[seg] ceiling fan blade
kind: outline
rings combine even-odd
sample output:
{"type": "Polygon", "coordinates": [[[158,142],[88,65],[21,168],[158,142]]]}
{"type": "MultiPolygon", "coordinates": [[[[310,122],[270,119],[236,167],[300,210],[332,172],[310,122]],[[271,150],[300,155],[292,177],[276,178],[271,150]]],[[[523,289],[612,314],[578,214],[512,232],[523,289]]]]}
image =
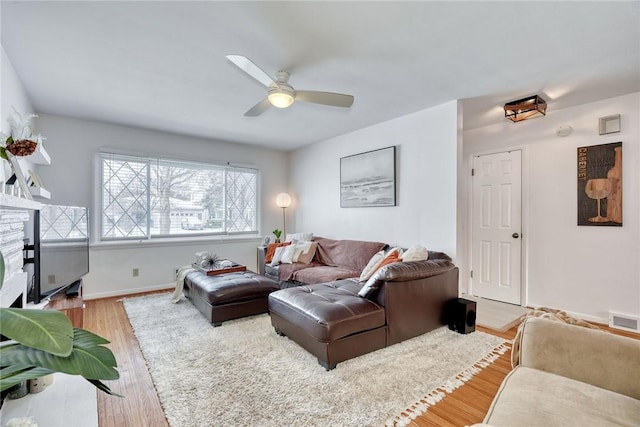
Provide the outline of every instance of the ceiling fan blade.
{"type": "Polygon", "coordinates": [[[261,101],[254,106],[245,113],[244,116],[251,117],[255,117],[260,115],[266,111],[271,105],[267,97],[265,99],[261,101]]]}
{"type": "Polygon", "coordinates": [[[249,59],[241,55],[226,55],[227,59],[229,60],[242,70],[261,83],[265,86],[268,87],[275,84],[275,81],[267,74],[249,59]]]}
{"type": "Polygon", "coordinates": [[[295,99],[302,101],[333,106],[348,108],[354,103],[354,97],[351,95],[327,92],[315,91],[296,91],[296,95],[295,99]]]}

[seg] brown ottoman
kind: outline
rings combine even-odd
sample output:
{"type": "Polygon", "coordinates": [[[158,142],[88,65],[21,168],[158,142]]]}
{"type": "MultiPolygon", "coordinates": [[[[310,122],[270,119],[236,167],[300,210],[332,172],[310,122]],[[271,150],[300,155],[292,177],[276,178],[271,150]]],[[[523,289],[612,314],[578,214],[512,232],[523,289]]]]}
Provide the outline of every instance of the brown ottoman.
{"type": "Polygon", "coordinates": [[[184,282],[184,294],[204,315],[214,326],[220,326],[224,321],[268,312],[268,294],[280,288],[276,282],[268,278],[247,270],[248,271],[230,273],[213,276],[209,276],[198,271],[188,273],[184,282]]]}
{"type": "Polygon", "coordinates": [[[356,281],[347,279],[333,282],[284,289],[269,295],[269,308],[272,324],[278,334],[285,335],[317,357],[319,363],[327,370],[335,368],[336,364],[384,347],[386,343],[386,324],[384,308],[374,302],[359,296],[358,292],[362,285],[356,281]]]}

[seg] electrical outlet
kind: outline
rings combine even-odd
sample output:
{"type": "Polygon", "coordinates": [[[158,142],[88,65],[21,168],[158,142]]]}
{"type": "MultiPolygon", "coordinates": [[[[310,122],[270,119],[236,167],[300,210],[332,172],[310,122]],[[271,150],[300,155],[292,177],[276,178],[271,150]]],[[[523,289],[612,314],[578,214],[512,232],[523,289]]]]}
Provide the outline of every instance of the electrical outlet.
{"type": "Polygon", "coordinates": [[[133,277],[138,277],[139,275],[139,269],[137,268],[133,268],[133,277]]]}
{"type": "Polygon", "coordinates": [[[56,284],[56,278],[55,274],[50,274],[52,275],[48,275],[48,284],[56,284]]]}

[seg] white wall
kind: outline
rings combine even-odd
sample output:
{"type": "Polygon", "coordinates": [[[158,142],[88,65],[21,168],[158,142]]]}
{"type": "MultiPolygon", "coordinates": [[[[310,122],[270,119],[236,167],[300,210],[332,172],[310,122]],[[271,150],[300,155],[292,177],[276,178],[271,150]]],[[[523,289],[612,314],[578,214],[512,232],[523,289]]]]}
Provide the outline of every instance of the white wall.
{"type": "MultiPolygon", "coordinates": [[[[18,112],[22,114],[27,113],[35,113],[30,99],[24,87],[3,48],[1,48],[0,65],[0,130],[7,135],[10,131],[7,119],[13,111],[11,107],[15,107],[18,112]]],[[[1,160],[0,167],[0,180],[6,176],[7,178],[11,175],[9,163],[5,160],[1,160]]],[[[26,171],[32,168],[24,160],[18,159],[22,166],[22,170],[26,171]]],[[[37,126],[37,119],[33,119],[32,123],[37,126]]],[[[38,133],[37,127],[35,132],[38,133]]]]}
{"type": "Polygon", "coordinates": [[[433,250],[443,251],[455,258],[456,252],[456,194],[458,151],[458,102],[454,101],[436,107],[376,125],[299,149],[292,153],[290,164],[290,185],[294,198],[294,203],[291,209],[295,215],[297,231],[312,232],[316,235],[330,238],[378,241],[405,246],[421,244],[433,250]],[[397,207],[358,208],[340,208],[340,158],[350,155],[396,145],[397,207]]]}
{"type": "MultiPolygon", "coordinates": [[[[42,166],[37,169],[46,187],[52,193],[51,204],[86,206],[94,209],[95,191],[94,175],[96,164],[96,155],[102,147],[141,154],[145,153],[176,159],[194,160],[222,164],[230,163],[256,166],[261,170],[261,211],[259,226],[263,235],[270,235],[270,231],[281,226],[281,212],[274,204],[276,194],[287,189],[288,153],[252,146],[190,137],[116,125],[41,114],[38,120],[38,131],[47,137],[46,148],[52,159],[52,166],[42,166]]],[[[138,244],[92,245],[90,256],[90,272],[84,280],[86,298],[123,294],[164,287],[174,281],[175,268],[192,263],[196,252],[207,250],[255,269],[256,263],[256,248],[261,238],[243,239],[216,238],[197,242],[180,242],[173,239],[170,243],[144,242],[138,244]],[[132,277],[132,268],[139,268],[139,277],[132,277]]],[[[93,209],[91,213],[95,219],[100,214],[93,209]]],[[[98,233],[94,227],[92,234],[94,240],[98,233]]]]}
{"type": "MultiPolygon", "coordinates": [[[[547,116],[513,124],[505,119],[503,123],[464,132],[464,160],[467,168],[471,154],[482,152],[501,151],[511,148],[523,148],[523,180],[526,184],[523,193],[523,202],[525,222],[523,232],[525,251],[524,268],[527,287],[526,304],[564,309],[585,319],[606,322],[609,310],[635,315],[640,315],[640,127],[640,92],[554,112],[552,103],[547,116]],[[577,226],[577,147],[603,144],[623,141],[623,227],[577,226]],[[598,132],[598,118],[620,113],[622,132],[600,136],[598,132]],[[573,133],[563,138],[557,136],[554,131],[563,123],[573,127],[573,133]]],[[[470,181],[468,177],[461,184],[465,193],[470,181]]],[[[468,197],[461,208],[468,213],[468,197]]],[[[466,288],[467,271],[462,277],[466,288]]],[[[463,235],[468,243],[468,230],[463,235]]]]}

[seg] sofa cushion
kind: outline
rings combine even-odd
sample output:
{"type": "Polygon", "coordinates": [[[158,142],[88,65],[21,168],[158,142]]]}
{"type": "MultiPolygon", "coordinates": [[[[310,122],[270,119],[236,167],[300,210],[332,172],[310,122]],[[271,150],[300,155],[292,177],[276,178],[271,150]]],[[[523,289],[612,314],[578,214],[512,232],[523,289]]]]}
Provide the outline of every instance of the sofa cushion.
{"type": "Polygon", "coordinates": [[[271,312],[299,326],[316,339],[322,342],[331,342],[353,334],[385,326],[385,313],[383,308],[373,302],[359,297],[357,293],[361,286],[356,280],[342,280],[337,282],[303,286],[280,290],[269,295],[269,308],[271,312]]]}
{"type": "Polygon", "coordinates": [[[308,284],[313,284],[329,282],[342,279],[353,278],[358,278],[360,271],[345,267],[337,267],[322,265],[315,265],[317,266],[307,265],[311,268],[306,268],[295,271],[292,275],[290,279],[308,284]]]}
{"type": "Polygon", "coordinates": [[[358,272],[358,274],[347,277],[358,277],[369,261],[374,254],[387,246],[386,243],[348,240],[335,240],[317,237],[313,240],[318,243],[318,248],[316,254],[316,260],[320,263],[328,266],[339,267],[344,267],[358,272]]]}
{"type": "Polygon", "coordinates": [[[505,378],[483,422],[497,427],[538,425],[543,426],[640,426],[640,401],[627,396],[554,374],[527,367],[519,366],[505,378]]]}

